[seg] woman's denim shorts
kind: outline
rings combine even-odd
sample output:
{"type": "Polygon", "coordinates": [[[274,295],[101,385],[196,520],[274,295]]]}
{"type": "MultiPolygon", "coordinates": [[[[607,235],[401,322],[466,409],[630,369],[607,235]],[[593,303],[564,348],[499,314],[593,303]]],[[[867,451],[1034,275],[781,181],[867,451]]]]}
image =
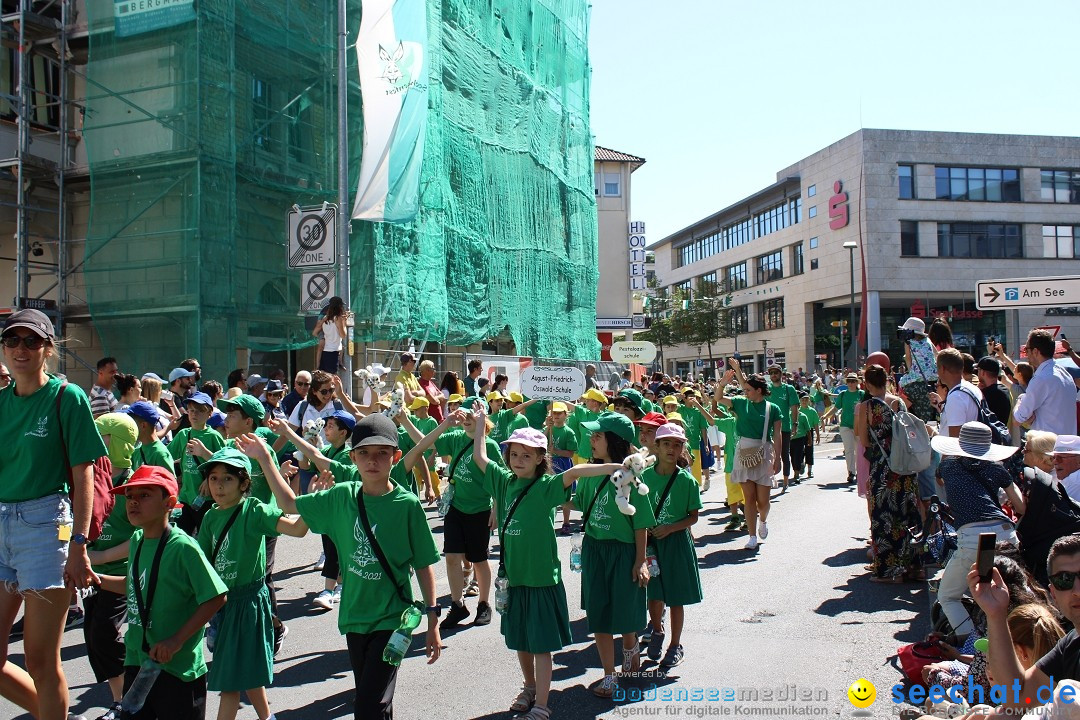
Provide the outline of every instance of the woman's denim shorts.
{"type": "Polygon", "coordinates": [[[60,526],[72,524],[71,502],[66,494],[53,494],[41,498],[20,502],[0,502],[0,583],[10,591],[25,592],[64,588],[64,571],[68,556],[68,541],[59,540],[60,526]]]}

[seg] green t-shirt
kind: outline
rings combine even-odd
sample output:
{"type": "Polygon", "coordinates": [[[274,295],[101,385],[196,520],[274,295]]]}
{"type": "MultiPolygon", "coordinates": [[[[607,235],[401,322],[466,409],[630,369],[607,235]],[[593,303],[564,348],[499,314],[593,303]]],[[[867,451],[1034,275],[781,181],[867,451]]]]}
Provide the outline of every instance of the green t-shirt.
{"type": "MultiPolygon", "coordinates": [[[[415,427],[425,436],[434,431],[438,426],[439,422],[430,416],[426,418],[411,417],[412,421],[415,427]]],[[[416,445],[409,437],[408,449],[399,442],[399,446],[403,454],[416,445]]],[[[431,458],[434,452],[430,450],[424,453],[424,458],[431,458]]]]}
{"type": "Polygon", "coordinates": [[[683,417],[688,450],[695,456],[701,453],[701,442],[703,435],[707,432],[708,422],[702,413],[696,408],[683,405],[679,407],[679,412],[683,417]]]}
{"type": "MultiPolygon", "coordinates": [[[[561,577],[561,567],[553,524],[555,509],[570,499],[570,490],[563,487],[563,476],[559,474],[539,477],[518,505],[502,539],[505,567],[510,586],[548,587],[557,584],[561,577]]],[[[486,491],[495,498],[498,515],[498,532],[502,530],[509,508],[534,480],[518,478],[512,471],[494,462],[489,462],[482,481],[486,491]]],[[[470,458],[470,470],[479,474],[479,469],[470,458]]]]}
{"type": "MultiPolygon", "coordinates": [[[[103,525],[101,533],[90,545],[90,549],[100,551],[115,547],[130,539],[136,528],[129,522],[126,511],[126,498],[122,493],[116,496],[114,506],[103,525]]],[[[93,569],[99,574],[119,576],[127,575],[128,563],[126,558],[111,562],[93,565],[93,569]]]]}
{"type": "MultiPolygon", "coordinates": [[[[174,635],[191,618],[198,606],[226,592],[227,588],[210,565],[195,540],[174,526],[170,532],[157,575],[157,586],[149,613],[149,647],[174,635]]],[[[143,629],[134,591],[134,582],[138,582],[143,591],[143,602],[147,602],[149,575],[160,538],[143,539],[143,530],[137,529],[131,539],[129,558],[130,571],[127,577],[127,621],[125,666],[140,666],[148,656],[142,650],[143,629]],[[142,544],[138,567],[134,562],[135,554],[142,544]]],[[[203,676],[207,670],[202,651],[203,628],[199,628],[181,647],[164,667],[165,671],[186,683],[203,676]]]]}
{"type": "Polygon", "coordinates": [[[860,402],[866,398],[866,392],[862,390],[851,391],[846,389],[836,396],[836,401],[840,408],[840,427],[850,428],[854,428],[855,407],[860,402]]]}
{"type": "Polygon", "coordinates": [[[343,465],[353,465],[348,442],[337,448],[330,444],[325,445],[319,450],[327,459],[341,463],[343,465]]]}
{"type": "MultiPolygon", "coordinates": [[[[332,459],[330,469],[336,483],[349,482],[361,483],[362,479],[358,470],[352,462],[351,457],[341,461],[332,459]]],[[[414,474],[410,472],[406,472],[402,463],[398,462],[392,466],[389,476],[391,482],[418,497],[418,489],[414,474]]]]}
{"type": "MultiPolygon", "coordinates": [[[[440,456],[450,456],[452,462],[460,453],[464,453],[454,468],[453,475],[450,479],[455,488],[451,504],[461,513],[472,514],[487,511],[492,507],[492,498],[483,485],[483,476],[471,461],[473,441],[461,428],[442,433],[434,445],[440,456]]],[[[502,455],[498,444],[489,435],[486,439],[486,453],[491,463],[502,464],[502,455]]]]}
{"type": "Polygon", "coordinates": [[[801,438],[806,436],[811,430],[811,426],[809,417],[803,413],[800,408],[798,415],[798,423],[792,435],[793,438],[801,438]]]}
{"type": "Polygon", "coordinates": [[[186,452],[187,443],[192,439],[199,439],[212,454],[225,447],[225,440],[216,430],[207,427],[199,431],[189,427],[178,431],[168,447],[171,456],[181,464],[181,478],[179,499],[182,504],[191,504],[196,498],[203,479],[198,467],[204,460],[186,452]]]}
{"type": "Polygon", "coordinates": [[[780,418],[781,410],[776,404],[769,401],[763,400],[752,404],[746,397],[738,396],[731,398],[732,408],[736,417],[736,433],[739,437],[760,440],[765,429],[763,426],[766,402],[770,407],[768,429],[766,441],[771,440],[774,429],[774,423],[780,418]]]}
{"type": "Polygon", "coordinates": [[[576,435],[572,429],[565,425],[561,427],[557,426],[552,426],[551,431],[552,449],[577,452],[578,448],[578,440],[576,435]]]}
{"type": "Polygon", "coordinates": [[[800,413],[806,416],[811,430],[812,430],[820,426],[820,416],[814,407],[800,407],[800,413]]]}
{"type": "Polygon", "coordinates": [[[495,424],[495,428],[491,434],[492,439],[498,444],[504,442],[515,430],[530,427],[527,417],[521,413],[517,413],[510,409],[506,409],[500,411],[494,415],[493,420],[495,424]]]}
{"type": "Polygon", "coordinates": [[[50,375],[45,385],[26,398],[17,396],[14,381],[0,396],[0,436],[7,440],[7,450],[0,454],[0,502],[21,502],[69,491],[70,472],[64,456],[65,446],[71,466],[92,462],[108,453],[96,428],[87,397],[79,387],[69,383],[61,402],[60,418],[56,418],[56,397],[63,380],[50,375]],[[61,424],[63,441],[61,446],[61,424]]]}
{"type": "MultiPolygon", "coordinates": [[[[273,507],[277,507],[272,491],[259,463],[252,460],[250,475],[251,479],[250,496],[273,507]]],[[[255,429],[255,434],[266,442],[267,446],[271,448],[277,436],[272,433],[268,428],[260,427],[255,429]]],[[[271,459],[276,467],[280,467],[276,456],[271,451],[271,459]]],[[[228,447],[236,447],[234,438],[225,442],[228,447]]]]}
{"type": "Polygon", "coordinates": [[[266,562],[264,537],[278,537],[277,524],[283,513],[276,505],[271,506],[254,497],[246,497],[235,507],[221,508],[215,504],[204,516],[197,539],[205,557],[213,563],[214,570],[229,589],[239,588],[264,580],[266,572],[266,562]],[[216,559],[211,559],[212,553],[225,526],[239,506],[239,514],[221,544],[216,559]]]}
{"type": "Polygon", "coordinates": [[[591,432],[582,426],[583,423],[595,421],[599,417],[599,413],[590,412],[583,404],[576,406],[574,411],[568,418],[568,426],[574,431],[577,436],[577,455],[582,458],[587,460],[591,459],[592,453],[590,440],[591,432]]]}
{"type": "Polygon", "coordinates": [[[174,472],[174,460],[166,445],[156,438],[152,443],[140,445],[135,448],[131,461],[131,467],[133,471],[144,465],[156,466],[168,469],[170,472],[174,472]]]}
{"type": "MultiPolygon", "coordinates": [[[[539,400],[526,408],[523,413],[526,418],[528,425],[535,429],[543,431],[551,402],[547,400],[539,400]]],[[[526,401],[531,400],[527,396],[526,401]]]]}
{"type": "Polygon", "coordinates": [[[573,497],[574,505],[583,513],[588,509],[599,489],[599,495],[592,509],[585,532],[596,540],[615,540],[627,543],[635,543],[634,530],[652,528],[655,524],[652,507],[647,496],[632,490],[630,494],[630,502],[637,510],[633,516],[622,514],[615,501],[616,490],[615,485],[609,481],[609,476],[604,476],[582,477],[577,482],[577,490],[573,497]]]}
{"type": "Polygon", "coordinates": [[[814,404],[824,401],[824,393],[820,390],[816,388],[812,388],[808,393],[811,403],[814,404]]]}
{"type": "Polygon", "coordinates": [[[724,433],[725,439],[724,449],[725,469],[725,473],[731,473],[733,470],[738,437],[736,425],[737,421],[735,417],[726,413],[715,415],[716,420],[715,425],[720,432],[724,433]]]}
{"type": "Polygon", "coordinates": [[[769,400],[777,406],[781,410],[782,418],[782,432],[792,432],[792,426],[791,407],[798,407],[800,403],[797,390],[792,385],[785,383],[775,385],[770,383],[770,395],[769,400]]]}
{"type": "MultiPolygon", "coordinates": [[[[699,486],[693,476],[685,469],[679,469],[675,477],[670,490],[656,518],[656,525],[670,524],[683,520],[693,511],[703,509],[699,486]]],[[[670,474],[659,475],[654,466],[647,469],[641,479],[650,488],[649,502],[654,511],[662,493],[671,478],[670,474]]]]}
{"type": "Polygon", "coordinates": [[[365,509],[371,528],[390,567],[393,578],[385,578],[383,569],[371,546],[358,514],[357,493],[362,489],[359,483],[343,482],[329,489],[297,498],[297,510],[313,532],[328,535],[338,550],[343,578],[342,598],[339,608],[338,626],[341,633],[366,633],[397,628],[406,605],[395,588],[395,582],[410,600],[414,597],[409,568],[424,568],[439,561],[440,556],[419,499],[399,486],[381,496],[364,496],[365,509]]]}

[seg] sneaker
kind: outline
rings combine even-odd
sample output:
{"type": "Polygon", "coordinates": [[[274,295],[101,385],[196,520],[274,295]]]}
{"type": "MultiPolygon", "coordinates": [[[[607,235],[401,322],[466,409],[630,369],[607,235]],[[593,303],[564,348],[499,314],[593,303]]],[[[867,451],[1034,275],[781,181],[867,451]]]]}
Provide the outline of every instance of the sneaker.
{"type": "Polygon", "coordinates": [[[751,536],[745,546],[745,550],[756,550],[758,547],[758,540],[756,536],[751,536]]]}
{"type": "Polygon", "coordinates": [[[473,625],[486,625],[490,624],[492,617],[492,612],[488,603],[482,601],[478,603],[476,616],[473,625]]]}
{"type": "Polygon", "coordinates": [[[648,641],[647,652],[647,657],[654,661],[659,661],[661,658],[666,633],[654,631],[648,641]]]}
{"type": "Polygon", "coordinates": [[[331,596],[331,601],[335,604],[340,603],[342,590],[342,585],[338,584],[334,589],[331,596]]]}
{"type": "Polygon", "coordinates": [[[320,553],[320,557],[314,565],[314,570],[319,571],[323,570],[325,566],[325,553],[320,553]]]}
{"type": "Polygon", "coordinates": [[[663,658],[659,663],[661,667],[668,668],[674,667],[678,665],[683,661],[684,653],[682,645],[676,645],[668,649],[663,658]]]}
{"type": "Polygon", "coordinates": [[[812,467],[807,470],[807,479],[810,479],[814,477],[813,471],[812,467]]]}
{"type": "Polygon", "coordinates": [[[122,716],[122,704],[118,702],[112,705],[106,712],[97,718],[97,720],[119,720],[122,716]]]}
{"type": "Polygon", "coordinates": [[[463,603],[453,602],[445,618],[440,624],[440,629],[445,629],[458,627],[463,619],[468,618],[471,613],[463,603]]]}
{"type": "Polygon", "coordinates": [[[274,628],[274,645],[273,656],[276,657],[282,648],[284,640],[289,633],[289,629],[285,624],[278,621],[274,628]]]}
{"type": "Polygon", "coordinates": [[[65,623],[65,630],[82,626],[85,619],[85,614],[81,607],[75,606],[70,606],[68,610],[67,617],[65,623]]]}
{"type": "Polygon", "coordinates": [[[768,536],[768,529],[767,522],[759,519],[757,532],[759,540],[765,540],[768,536]]]}
{"type": "Polygon", "coordinates": [[[477,581],[473,579],[467,586],[464,592],[464,597],[477,597],[479,594],[479,590],[477,581]]]}
{"type": "Polygon", "coordinates": [[[710,490],[711,484],[711,478],[707,477],[703,478],[702,492],[706,492],[710,490]]]}
{"type": "Polygon", "coordinates": [[[324,589],[318,593],[311,603],[315,606],[327,610],[331,610],[333,605],[334,597],[334,592],[329,590],[324,589]]]}

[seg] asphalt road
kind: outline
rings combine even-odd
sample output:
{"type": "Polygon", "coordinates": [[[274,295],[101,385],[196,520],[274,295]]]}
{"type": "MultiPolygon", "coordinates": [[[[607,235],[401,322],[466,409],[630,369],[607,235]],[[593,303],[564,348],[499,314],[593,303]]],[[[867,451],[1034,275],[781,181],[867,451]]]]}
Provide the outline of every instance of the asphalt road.
{"type": "MultiPolygon", "coordinates": [[[[599,659],[578,606],[580,576],[565,572],[574,643],[556,654],[551,710],[556,718],[675,717],[850,717],[854,709],[847,698],[847,687],[862,677],[878,688],[871,716],[884,718],[894,714],[888,691],[901,677],[888,661],[899,645],[920,639],[928,629],[929,600],[925,584],[881,585],[869,583],[865,569],[868,528],[865,504],[847,484],[839,442],[818,447],[817,477],[774,497],[769,538],[756,553],[744,550],[746,535],[722,532],[727,519],[723,482],[713,484],[695,530],[705,601],[687,609],[686,660],[666,678],[642,678],[626,688],[623,702],[601,701],[587,689],[600,678],[599,659]]],[[[290,629],[268,697],[279,720],[351,718],[353,683],[344,643],[336,628],[336,611],[322,612],[310,605],[323,580],[311,567],[319,553],[318,539],[312,536],[299,540],[284,538],[278,548],[279,611],[290,629]]],[[[466,627],[445,633],[443,657],[428,667],[418,638],[399,675],[395,705],[396,718],[511,718],[506,710],[522,682],[515,656],[503,643],[496,618],[489,627],[466,627]]],[[[71,630],[64,635],[63,662],[72,691],[72,711],[96,719],[110,699],[105,685],[95,684],[83,651],[81,630],[71,630]]],[[[0,698],[0,718],[30,718],[0,698]]],[[[436,567],[443,604],[448,604],[444,567],[436,567]]],[[[570,538],[559,538],[560,553],[567,568],[570,538]]],[[[21,642],[11,644],[11,660],[22,665],[21,642]]],[[[255,720],[256,712],[246,704],[240,710],[240,720],[255,720]]],[[[217,698],[210,694],[207,717],[216,718],[217,698]]],[[[437,536],[441,525],[433,508],[429,513],[437,536]]]]}

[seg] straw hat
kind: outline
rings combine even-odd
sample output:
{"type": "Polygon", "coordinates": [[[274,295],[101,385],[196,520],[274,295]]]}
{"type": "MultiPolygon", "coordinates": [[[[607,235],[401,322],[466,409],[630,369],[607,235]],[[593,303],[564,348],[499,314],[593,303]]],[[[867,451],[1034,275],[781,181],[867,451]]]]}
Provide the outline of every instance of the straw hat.
{"type": "Polygon", "coordinates": [[[968,421],[962,426],[958,437],[951,437],[937,434],[931,441],[931,447],[945,456],[960,456],[995,462],[1009,457],[1017,451],[1018,447],[993,444],[991,430],[989,426],[977,421],[968,421]]]}

